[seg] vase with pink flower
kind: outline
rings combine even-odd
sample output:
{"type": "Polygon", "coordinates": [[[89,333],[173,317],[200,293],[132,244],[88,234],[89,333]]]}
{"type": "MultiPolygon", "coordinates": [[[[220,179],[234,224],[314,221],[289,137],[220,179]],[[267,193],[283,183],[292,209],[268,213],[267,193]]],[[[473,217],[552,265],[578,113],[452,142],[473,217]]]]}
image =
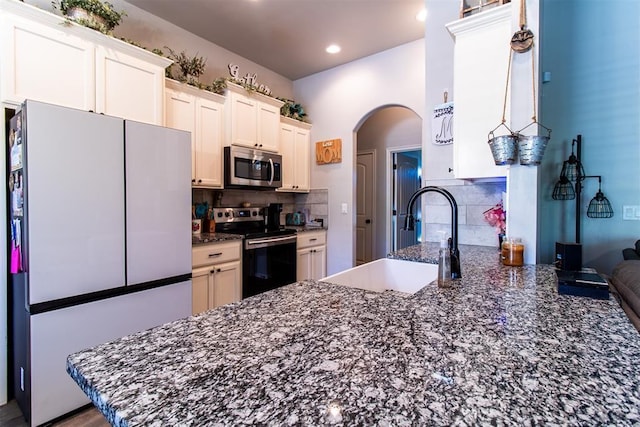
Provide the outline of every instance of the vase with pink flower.
{"type": "Polygon", "coordinates": [[[499,251],[502,246],[502,242],[505,238],[506,226],[506,212],[504,209],[502,200],[493,207],[487,210],[483,213],[485,220],[493,227],[497,229],[498,235],[499,246],[498,244],[499,251]]]}

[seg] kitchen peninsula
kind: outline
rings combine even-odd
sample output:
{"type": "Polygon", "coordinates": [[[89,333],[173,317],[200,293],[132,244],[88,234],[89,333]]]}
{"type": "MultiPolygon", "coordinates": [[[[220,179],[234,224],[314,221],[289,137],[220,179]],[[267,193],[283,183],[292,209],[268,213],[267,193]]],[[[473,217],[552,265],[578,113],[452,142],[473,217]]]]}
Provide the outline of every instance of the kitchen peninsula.
{"type": "MultiPolygon", "coordinates": [[[[640,423],[640,337],[613,297],[606,301],[557,294],[555,273],[550,265],[503,267],[499,262],[497,249],[461,245],[462,277],[446,290],[431,283],[413,295],[390,291],[377,293],[316,281],[299,282],[197,315],[173,322],[71,355],[68,359],[68,372],[113,425],[227,425],[236,424],[453,425],[491,424],[522,425],[555,424],[571,425],[592,424],[630,425],[640,423]]],[[[394,253],[390,257],[430,262],[436,260],[436,244],[422,244],[394,253]]]]}

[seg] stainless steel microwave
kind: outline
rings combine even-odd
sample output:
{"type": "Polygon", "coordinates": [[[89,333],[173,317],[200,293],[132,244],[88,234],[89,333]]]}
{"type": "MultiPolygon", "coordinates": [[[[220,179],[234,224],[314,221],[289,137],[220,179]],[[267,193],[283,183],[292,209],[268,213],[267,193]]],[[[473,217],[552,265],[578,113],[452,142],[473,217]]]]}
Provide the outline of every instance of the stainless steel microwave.
{"type": "Polygon", "coordinates": [[[234,146],[228,146],[224,148],[224,164],[225,188],[275,189],[282,186],[282,156],[278,154],[256,149],[234,146]]]}

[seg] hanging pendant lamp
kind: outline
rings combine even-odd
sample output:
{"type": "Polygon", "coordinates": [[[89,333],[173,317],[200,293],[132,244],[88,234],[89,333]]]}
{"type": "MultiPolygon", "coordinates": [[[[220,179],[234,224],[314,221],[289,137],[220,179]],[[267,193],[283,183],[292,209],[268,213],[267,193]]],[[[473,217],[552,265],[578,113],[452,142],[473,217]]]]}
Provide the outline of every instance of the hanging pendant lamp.
{"type": "Polygon", "coordinates": [[[566,176],[561,175],[560,179],[558,181],[555,185],[552,196],[553,200],[571,200],[575,199],[575,191],[573,185],[566,176]]]}
{"type": "Polygon", "coordinates": [[[589,204],[587,212],[587,216],[591,218],[609,218],[613,217],[613,210],[609,201],[604,195],[601,189],[601,178],[599,177],[599,188],[595,196],[591,200],[589,204]]]}
{"type": "Polygon", "coordinates": [[[563,166],[561,172],[561,176],[566,177],[569,181],[574,182],[578,181],[582,177],[586,176],[583,166],[581,162],[574,153],[574,146],[576,142],[575,138],[572,142],[572,149],[571,154],[567,160],[563,162],[563,166]]]}

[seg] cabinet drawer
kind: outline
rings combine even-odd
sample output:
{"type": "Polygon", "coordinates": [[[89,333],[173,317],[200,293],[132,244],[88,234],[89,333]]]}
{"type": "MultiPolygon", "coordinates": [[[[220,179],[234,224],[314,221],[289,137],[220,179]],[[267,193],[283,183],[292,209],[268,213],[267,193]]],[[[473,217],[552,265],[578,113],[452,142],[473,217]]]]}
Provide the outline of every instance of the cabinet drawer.
{"type": "Polygon", "coordinates": [[[299,249],[308,247],[312,246],[325,245],[326,243],[326,231],[314,231],[312,232],[302,232],[297,235],[297,248],[299,249]]]}
{"type": "Polygon", "coordinates": [[[229,261],[237,260],[241,258],[241,250],[242,240],[237,240],[237,241],[221,243],[216,243],[194,247],[192,251],[192,266],[195,267],[206,265],[216,264],[229,261]]]}

